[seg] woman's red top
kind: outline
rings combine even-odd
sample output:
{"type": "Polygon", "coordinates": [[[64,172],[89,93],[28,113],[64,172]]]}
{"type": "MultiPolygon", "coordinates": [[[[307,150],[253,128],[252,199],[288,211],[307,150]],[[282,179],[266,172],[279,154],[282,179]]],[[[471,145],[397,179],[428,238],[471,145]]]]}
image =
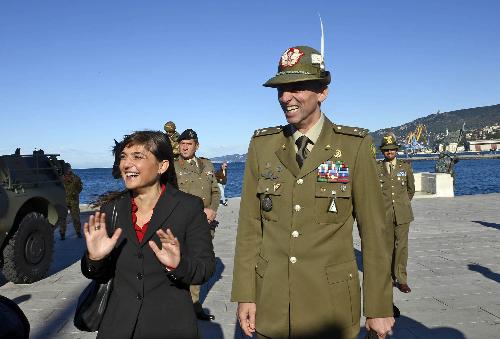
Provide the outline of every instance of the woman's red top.
{"type": "MultiPolygon", "coordinates": [[[[132,220],[136,234],[139,243],[141,243],[146,232],[148,228],[150,221],[149,221],[141,227],[137,225],[137,218],[136,213],[138,209],[133,197],[132,198],[131,200],[132,220]]],[[[162,190],[160,196],[165,192],[166,187],[163,183],[162,186],[162,190]]]]}

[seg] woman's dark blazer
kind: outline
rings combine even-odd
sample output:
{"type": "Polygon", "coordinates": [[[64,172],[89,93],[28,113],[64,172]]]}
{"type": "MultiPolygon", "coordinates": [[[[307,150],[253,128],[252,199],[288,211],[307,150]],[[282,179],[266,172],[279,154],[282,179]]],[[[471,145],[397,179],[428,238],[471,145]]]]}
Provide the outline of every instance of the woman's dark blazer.
{"type": "Polygon", "coordinates": [[[165,193],[161,196],[155,208],[142,243],[138,242],[131,218],[131,199],[129,194],[125,194],[120,198],[105,205],[102,210],[106,213],[106,226],[109,234],[113,233],[113,226],[111,222],[113,206],[116,206],[117,215],[116,228],[123,229],[116,246],[109,256],[99,261],[91,261],[86,253],[81,261],[82,272],[87,278],[105,281],[110,277],[114,277],[113,288],[103,320],[99,328],[98,338],[145,338],[149,339],[160,338],[198,338],[197,323],[189,290],[189,284],[202,284],[210,278],[215,268],[215,258],[209,228],[201,199],[176,189],[168,184],[165,193]],[[148,240],[153,240],[161,249],[161,244],[156,232],[159,228],[170,229],[180,242],[181,258],[179,266],[174,270],[167,272],[164,266],[158,260],[148,244],[148,240]]]}

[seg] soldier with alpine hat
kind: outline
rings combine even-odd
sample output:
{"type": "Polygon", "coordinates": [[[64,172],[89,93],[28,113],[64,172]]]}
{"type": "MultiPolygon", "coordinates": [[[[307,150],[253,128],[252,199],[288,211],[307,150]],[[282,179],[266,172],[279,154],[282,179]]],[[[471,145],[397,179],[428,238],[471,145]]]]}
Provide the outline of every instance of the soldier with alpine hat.
{"type": "Polygon", "coordinates": [[[394,285],[403,293],[410,293],[411,289],[408,284],[407,279],[408,241],[409,225],[414,219],[411,205],[411,201],[415,192],[415,186],[411,163],[397,159],[397,152],[400,146],[397,143],[395,134],[391,132],[384,135],[380,147],[384,159],[379,161],[377,166],[380,184],[384,199],[388,228],[394,231],[390,239],[390,247],[392,251],[392,276],[394,281],[394,285]]]}
{"type": "MultiPolygon", "coordinates": [[[[186,129],[178,138],[180,156],[176,159],[174,163],[179,189],[184,192],[197,196],[202,199],[204,206],[204,211],[211,229],[212,238],[214,237],[215,229],[218,223],[216,219],[220,197],[220,193],[217,181],[214,174],[215,170],[212,163],[209,159],[195,156],[199,146],[197,133],[191,129],[186,129]]],[[[190,290],[196,315],[201,320],[212,320],[216,318],[212,315],[205,313],[199,300],[200,290],[200,285],[191,285],[190,290]]]]}
{"type": "Polygon", "coordinates": [[[357,220],[361,241],[363,260],[363,309],[367,320],[365,326],[384,338],[394,325],[390,268],[390,254],[386,244],[387,231],[382,197],[377,180],[376,164],[372,151],[372,141],[366,129],[337,125],[331,122],[321,110],[321,104],[327,97],[331,75],[325,68],[322,53],[308,46],[295,46],[287,49],[280,58],[277,74],[263,85],[278,90],[278,100],[287,121],[287,125],[256,130],[250,142],[244,176],[236,243],[232,292],[232,300],[238,302],[237,314],[242,330],[249,336],[256,332],[259,338],[357,338],[360,328],[361,306],[360,286],[353,242],[353,221],[357,220]]]}

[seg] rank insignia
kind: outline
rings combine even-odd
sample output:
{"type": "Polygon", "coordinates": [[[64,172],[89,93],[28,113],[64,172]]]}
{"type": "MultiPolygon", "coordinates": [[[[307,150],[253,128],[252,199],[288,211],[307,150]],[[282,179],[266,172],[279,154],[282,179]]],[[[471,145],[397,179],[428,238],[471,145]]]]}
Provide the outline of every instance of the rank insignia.
{"type": "Polygon", "coordinates": [[[267,195],[262,199],[261,203],[261,207],[263,211],[268,212],[272,210],[273,205],[271,197],[268,195],[267,195]]]}
{"type": "Polygon", "coordinates": [[[317,169],[317,182],[334,182],[347,183],[350,181],[349,170],[348,165],[343,161],[340,160],[336,161],[327,161],[321,164],[317,169]]]}
{"type": "Polygon", "coordinates": [[[276,192],[279,188],[281,185],[280,183],[275,183],[273,186],[274,191],[276,192]]]}

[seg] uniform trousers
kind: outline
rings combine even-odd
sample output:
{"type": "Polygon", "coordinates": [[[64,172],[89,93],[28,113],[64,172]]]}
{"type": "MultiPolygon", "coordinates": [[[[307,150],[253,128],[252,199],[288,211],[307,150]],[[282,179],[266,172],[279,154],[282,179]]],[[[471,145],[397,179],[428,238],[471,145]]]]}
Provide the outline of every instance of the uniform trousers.
{"type": "MultiPolygon", "coordinates": [[[[80,211],[79,206],[79,198],[77,197],[78,198],[70,199],[66,200],[67,207],[69,210],[71,214],[73,225],[76,233],[80,233],[81,231],[80,211]]],[[[59,224],[60,230],[60,234],[65,235],[67,224],[67,215],[68,211],[66,209],[65,212],[63,212],[61,220],[59,224]]]]}
{"type": "Polygon", "coordinates": [[[394,280],[402,284],[407,284],[407,272],[408,250],[408,241],[409,227],[410,223],[399,224],[399,225],[394,222],[394,243],[392,261],[392,276],[394,280]]]}

